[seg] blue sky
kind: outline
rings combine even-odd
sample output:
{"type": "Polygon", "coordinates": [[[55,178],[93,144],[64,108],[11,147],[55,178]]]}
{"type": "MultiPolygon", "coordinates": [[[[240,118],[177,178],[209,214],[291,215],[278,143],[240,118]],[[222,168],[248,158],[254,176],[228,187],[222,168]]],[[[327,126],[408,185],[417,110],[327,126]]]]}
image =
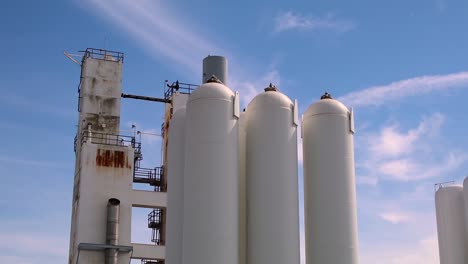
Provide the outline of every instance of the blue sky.
{"type": "MultiPolygon", "coordinates": [[[[272,81],[291,98],[298,98],[301,113],[326,90],[355,110],[357,131],[355,139],[360,254],[361,264],[438,264],[438,255],[432,184],[449,180],[461,181],[468,172],[468,119],[463,107],[468,97],[468,2],[463,0],[363,1],[300,1],[280,3],[269,1],[234,1],[227,3],[211,1],[185,1],[76,0],[72,1],[5,1],[0,10],[1,55],[0,74],[0,135],[4,139],[0,151],[0,263],[63,263],[67,261],[74,163],[73,143],[77,121],[77,88],[79,80],[79,67],[63,56],[63,51],[75,53],[88,47],[103,48],[125,52],[123,92],[152,96],[162,96],[164,79],[198,83],[201,78],[201,61],[208,54],[226,55],[229,61],[229,87],[241,92],[244,105],[272,81]]],[[[133,123],[142,131],[157,133],[162,121],[162,106],[154,103],[123,100],[121,130],[128,130],[133,123]]],[[[147,135],[143,137],[145,164],[156,167],[160,161],[159,137],[147,135]]],[[[136,227],[135,241],[149,238],[143,222],[136,227]]]]}

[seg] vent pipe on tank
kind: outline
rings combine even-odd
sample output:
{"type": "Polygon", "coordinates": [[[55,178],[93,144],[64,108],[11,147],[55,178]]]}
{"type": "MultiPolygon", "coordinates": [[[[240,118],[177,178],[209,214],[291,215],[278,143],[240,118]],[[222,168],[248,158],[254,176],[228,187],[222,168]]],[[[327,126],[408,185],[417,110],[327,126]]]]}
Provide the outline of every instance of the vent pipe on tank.
{"type": "Polygon", "coordinates": [[[327,99],[333,99],[333,97],[327,92],[325,92],[324,95],[322,95],[320,99],[322,100],[327,99]]]}
{"type": "Polygon", "coordinates": [[[273,84],[271,83],[270,82],[269,86],[264,89],[265,92],[274,91],[274,92],[278,91],[277,87],[273,84]]]}
{"type": "MultiPolygon", "coordinates": [[[[118,245],[119,233],[119,220],[120,202],[117,198],[112,198],[108,200],[107,209],[107,220],[106,243],[108,245],[118,245]]],[[[105,264],[118,264],[118,249],[106,249],[105,254],[105,264]]]]}
{"type": "Polygon", "coordinates": [[[217,77],[223,84],[227,85],[227,60],[225,57],[221,56],[214,56],[208,55],[203,61],[203,68],[202,83],[206,83],[208,79],[210,79],[213,75],[217,77]]]}

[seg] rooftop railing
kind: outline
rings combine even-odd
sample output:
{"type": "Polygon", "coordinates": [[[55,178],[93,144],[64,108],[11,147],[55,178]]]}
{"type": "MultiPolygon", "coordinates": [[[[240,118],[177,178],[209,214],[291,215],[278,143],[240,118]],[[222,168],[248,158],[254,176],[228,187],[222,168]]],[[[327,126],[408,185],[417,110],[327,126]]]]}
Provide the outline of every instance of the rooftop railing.
{"type": "Polygon", "coordinates": [[[88,48],[84,51],[80,51],[80,52],[84,52],[83,59],[84,60],[88,58],[99,59],[97,60],[114,61],[123,62],[124,56],[125,55],[121,52],[113,51],[101,49],[92,48],[88,48]]]}
{"type": "Polygon", "coordinates": [[[165,98],[166,100],[170,100],[172,96],[175,92],[178,92],[182,94],[191,94],[191,92],[195,90],[199,85],[186,83],[176,81],[171,84],[170,85],[166,79],[166,81],[165,83],[167,88],[165,92],[165,98]]]}

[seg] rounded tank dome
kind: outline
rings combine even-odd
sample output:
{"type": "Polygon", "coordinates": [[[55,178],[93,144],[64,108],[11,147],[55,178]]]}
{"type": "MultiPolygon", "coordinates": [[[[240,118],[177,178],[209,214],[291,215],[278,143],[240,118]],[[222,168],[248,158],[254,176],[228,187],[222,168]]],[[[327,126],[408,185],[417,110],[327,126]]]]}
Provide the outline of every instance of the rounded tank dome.
{"type": "Polygon", "coordinates": [[[436,195],[438,195],[438,193],[452,192],[456,192],[460,190],[461,189],[463,189],[463,186],[459,185],[450,185],[446,186],[443,186],[439,188],[436,192],[436,195]]]}
{"type": "Polygon", "coordinates": [[[222,83],[212,82],[207,82],[198,87],[197,89],[190,94],[189,98],[189,102],[192,101],[202,98],[210,98],[227,99],[231,99],[234,95],[233,91],[223,84],[222,83]]]}
{"type": "Polygon", "coordinates": [[[258,107],[264,107],[273,106],[278,107],[278,106],[290,109],[292,104],[294,104],[292,102],[287,96],[280,92],[272,90],[259,94],[253,98],[247,107],[249,109],[254,109],[258,107]]]}
{"type": "Polygon", "coordinates": [[[324,93],[326,94],[322,96],[321,100],[316,102],[309,106],[309,107],[304,114],[304,117],[322,114],[347,114],[349,111],[347,107],[345,105],[338,101],[332,98],[331,97],[328,93],[324,93]]]}

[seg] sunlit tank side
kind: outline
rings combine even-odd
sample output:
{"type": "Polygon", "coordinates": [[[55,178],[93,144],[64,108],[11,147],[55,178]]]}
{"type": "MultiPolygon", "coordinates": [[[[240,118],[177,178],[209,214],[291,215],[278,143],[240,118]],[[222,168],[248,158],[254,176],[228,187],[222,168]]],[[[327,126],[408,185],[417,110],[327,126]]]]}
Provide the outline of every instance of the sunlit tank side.
{"type": "Polygon", "coordinates": [[[466,263],[465,239],[465,232],[460,230],[465,230],[465,213],[463,187],[459,185],[452,185],[448,186],[442,186],[436,191],[435,196],[436,214],[439,250],[440,264],[455,264],[466,263]]]}
{"type": "Polygon", "coordinates": [[[468,176],[464,179],[463,183],[463,187],[464,205],[464,213],[465,231],[465,261],[468,262],[468,176]]]}
{"type": "Polygon", "coordinates": [[[246,180],[246,115],[245,111],[240,114],[238,123],[239,125],[239,264],[246,264],[247,244],[247,217],[246,180]]]}
{"type": "Polygon", "coordinates": [[[302,132],[303,140],[304,192],[304,202],[306,258],[308,264],[358,264],[357,214],[356,209],[355,175],[353,141],[353,120],[352,113],[339,101],[333,99],[327,92],[319,101],[312,104],[303,115],[303,128],[302,132]]]}
{"type": "Polygon", "coordinates": [[[225,57],[221,56],[216,56],[210,55],[203,59],[203,68],[202,83],[206,83],[208,79],[210,79],[213,75],[217,77],[223,84],[227,85],[228,71],[227,60],[225,57]]]}
{"type": "Polygon", "coordinates": [[[264,92],[256,96],[246,109],[247,125],[246,153],[247,207],[247,238],[247,263],[264,264],[278,263],[299,264],[300,260],[298,181],[297,138],[297,126],[294,122],[294,105],[288,97],[277,91],[275,87],[271,85],[264,92]]]}
{"type": "Polygon", "coordinates": [[[173,114],[171,119],[168,136],[168,156],[166,172],[168,185],[167,200],[166,233],[166,256],[165,263],[170,264],[182,264],[182,234],[183,222],[184,176],[184,166],[185,150],[184,146],[185,140],[185,124],[186,108],[181,108],[173,114]]]}
{"type": "Polygon", "coordinates": [[[183,247],[183,264],[239,264],[239,187],[238,124],[239,111],[238,98],[228,87],[212,79],[198,88],[189,96],[186,113],[186,153],[185,157],[183,247]]]}

